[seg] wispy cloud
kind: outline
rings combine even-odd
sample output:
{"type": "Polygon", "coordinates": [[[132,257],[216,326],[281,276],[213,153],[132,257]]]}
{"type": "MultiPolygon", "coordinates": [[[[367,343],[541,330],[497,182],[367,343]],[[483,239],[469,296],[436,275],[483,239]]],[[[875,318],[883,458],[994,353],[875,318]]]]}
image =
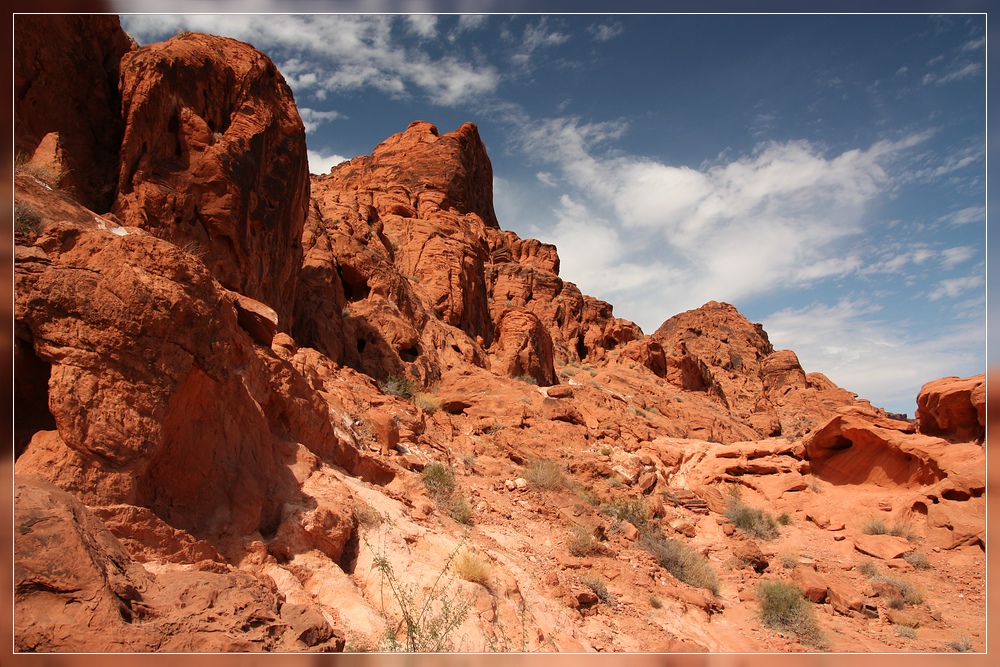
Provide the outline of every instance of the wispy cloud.
{"type": "Polygon", "coordinates": [[[537,130],[525,133],[523,146],[535,159],[551,162],[571,190],[554,212],[559,222],[549,237],[560,249],[565,275],[585,289],[621,303],[644,328],[657,326],[664,318],[712,299],[735,300],[760,295],[780,286],[797,286],[859,272],[866,264],[860,250],[844,250],[841,241],[867,232],[862,222],[865,205],[886,189],[893,176],[886,170],[902,152],[922,141],[918,135],[829,156],[821,147],[802,141],[762,143],[750,154],[699,167],[669,165],[647,157],[606,153],[600,145],[626,131],[625,123],[584,123],[574,118],[556,118],[537,124],[537,130]],[[672,288],[658,294],[653,309],[644,309],[644,297],[627,292],[625,284],[611,275],[617,267],[613,257],[627,255],[631,264],[647,267],[646,276],[672,288]],[[590,243],[600,244],[600,253],[594,253],[590,243]],[[568,273],[574,267],[581,267],[578,274],[568,273]]]}
{"type": "Polygon", "coordinates": [[[305,127],[306,134],[312,133],[322,125],[328,122],[339,119],[345,118],[342,114],[336,111],[319,111],[309,108],[303,108],[298,109],[301,118],[305,127]]]}
{"type": "Polygon", "coordinates": [[[858,299],[844,298],[832,305],[817,303],[801,308],[783,309],[763,318],[763,324],[776,348],[795,350],[806,372],[819,371],[841,386],[857,392],[861,398],[881,397],[881,407],[897,405],[912,415],[915,408],[915,397],[924,383],[946,375],[971,375],[985,371],[985,358],[981,326],[962,322],[928,333],[922,337],[907,333],[908,329],[892,319],[880,318],[880,306],[858,299]]]}
{"type": "Polygon", "coordinates": [[[984,277],[980,275],[972,275],[963,277],[947,279],[940,281],[938,287],[929,293],[928,298],[932,301],[936,301],[943,298],[949,298],[954,299],[964,292],[983,286],[984,282],[984,277]]]}
{"type": "Polygon", "coordinates": [[[947,269],[951,269],[973,258],[976,254],[977,250],[972,246],[959,246],[957,247],[947,248],[942,251],[942,265],[947,269]]]}
{"type": "Polygon", "coordinates": [[[982,63],[965,63],[954,68],[942,74],[927,73],[921,81],[925,84],[933,84],[941,85],[955,81],[962,80],[976,75],[984,69],[982,63]]]}
{"type": "Polygon", "coordinates": [[[594,40],[600,42],[608,41],[623,34],[624,28],[620,23],[612,21],[599,24],[591,25],[588,30],[594,40]]]}
{"type": "Polygon", "coordinates": [[[967,207],[947,216],[941,217],[938,221],[949,222],[953,224],[961,225],[976,222],[981,222],[985,221],[986,213],[985,207],[967,207]]]}
{"type": "Polygon", "coordinates": [[[473,66],[463,57],[450,53],[436,58],[419,48],[402,44],[393,34],[396,26],[425,40],[436,36],[436,16],[387,16],[277,14],[267,15],[236,14],[232,15],[122,15],[124,28],[142,42],[166,39],[181,28],[236,38],[274,55],[276,63],[300,101],[309,97],[321,100],[331,93],[367,88],[373,88],[395,97],[418,95],[435,104],[450,106],[475,99],[496,89],[500,76],[493,66],[473,66]]]}

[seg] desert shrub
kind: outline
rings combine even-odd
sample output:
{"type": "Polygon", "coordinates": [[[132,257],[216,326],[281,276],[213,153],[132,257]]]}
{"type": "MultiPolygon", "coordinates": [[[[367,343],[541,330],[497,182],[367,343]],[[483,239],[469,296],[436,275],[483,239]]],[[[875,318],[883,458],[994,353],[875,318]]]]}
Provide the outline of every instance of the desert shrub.
{"type": "MultiPolygon", "coordinates": [[[[378,553],[366,539],[365,545],[372,551],[374,568],[378,571],[383,585],[388,585],[391,595],[398,605],[401,618],[395,623],[391,622],[379,647],[380,651],[437,652],[455,650],[453,635],[466,619],[471,605],[470,600],[452,585],[453,579],[448,574],[461,546],[451,553],[429,590],[418,600],[416,587],[405,585],[395,573],[383,550],[378,553]]],[[[383,607],[382,613],[389,619],[387,610],[383,607]]]]}
{"type": "Polygon", "coordinates": [[[904,554],[902,558],[918,569],[931,569],[931,564],[926,554],[918,551],[912,551],[904,554]]]}
{"type": "Polygon", "coordinates": [[[870,559],[866,559],[861,562],[858,568],[860,573],[867,577],[871,578],[878,575],[879,573],[877,566],[870,559]]]}
{"type": "Polygon", "coordinates": [[[531,463],[526,467],[523,474],[525,479],[535,488],[550,489],[558,489],[565,485],[566,480],[562,470],[558,464],[548,460],[539,460],[531,463]]]}
{"type": "Polygon", "coordinates": [[[605,456],[609,456],[612,454],[612,450],[610,448],[606,447],[602,447],[599,451],[600,455],[605,456]]]}
{"type": "Polygon", "coordinates": [[[823,640],[821,631],[815,619],[812,608],[797,586],[791,582],[775,580],[761,582],[757,589],[761,620],[768,627],[784,632],[793,632],[805,643],[819,646],[823,640]]]}
{"type": "Polygon", "coordinates": [[[650,595],[648,600],[651,607],[655,609],[659,609],[663,607],[662,602],[659,598],[654,595],[650,595]]]}
{"type": "Polygon", "coordinates": [[[784,526],[788,526],[791,522],[791,516],[786,511],[778,516],[776,520],[780,525],[784,526]]]}
{"type": "Polygon", "coordinates": [[[570,554],[574,556],[581,557],[595,554],[600,551],[600,545],[592,530],[584,526],[576,525],[570,530],[570,538],[567,546],[570,554]]]}
{"type": "Polygon", "coordinates": [[[464,550],[457,555],[454,564],[456,574],[464,580],[479,584],[488,587],[492,579],[492,573],[489,563],[478,552],[471,550],[464,550]]]}
{"type": "Polygon", "coordinates": [[[453,495],[449,500],[446,506],[448,515],[455,520],[464,525],[471,525],[472,521],[472,511],[470,506],[465,499],[457,495],[453,495]]]}
{"type": "Polygon", "coordinates": [[[415,387],[411,380],[393,375],[389,375],[378,383],[383,392],[389,395],[398,396],[407,400],[411,400],[415,393],[415,387]]]}
{"type": "Polygon", "coordinates": [[[421,392],[414,395],[413,400],[415,405],[426,413],[428,414],[432,414],[441,408],[441,403],[438,398],[431,394],[421,392]]]}
{"type": "Polygon", "coordinates": [[[622,522],[627,521],[635,526],[640,527],[649,521],[651,513],[645,501],[641,499],[630,499],[616,498],[605,504],[601,508],[604,513],[612,518],[617,522],[622,522]]]}
{"type": "Polygon", "coordinates": [[[452,468],[438,463],[433,463],[423,468],[423,483],[434,500],[439,503],[448,501],[454,492],[456,487],[454,472],[452,468]]]}
{"type": "Polygon", "coordinates": [[[962,653],[972,651],[974,647],[970,638],[963,635],[957,641],[949,642],[947,645],[950,650],[956,652],[960,652],[962,653]]]}
{"type": "Polygon", "coordinates": [[[40,229],[42,217],[39,211],[29,204],[19,201],[15,201],[14,208],[14,231],[23,233],[36,232],[40,229]]]}
{"type": "Polygon", "coordinates": [[[916,639],[916,634],[914,629],[908,626],[897,624],[895,624],[894,627],[895,634],[898,636],[909,639],[916,639]]]}
{"type": "Polygon", "coordinates": [[[384,521],[385,517],[369,504],[366,502],[355,507],[354,512],[355,518],[359,524],[367,527],[378,526],[384,521]]]}
{"type": "Polygon", "coordinates": [[[592,590],[601,602],[609,605],[614,603],[614,597],[608,589],[603,579],[596,575],[588,574],[581,578],[582,583],[592,590]]]}
{"type": "Polygon", "coordinates": [[[776,521],[770,514],[759,508],[752,507],[741,502],[736,502],[724,514],[733,524],[736,528],[753,537],[765,540],[775,540],[779,535],[776,521]]]}
{"type": "Polygon", "coordinates": [[[785,552],[780,555],[780,559],[783,569],[792,569],[798,564],[799,558],[797,554],[785,552]]]}
{"type": "Polygon", "coordinates": [[[539,381],[531,375],[526,373],[521,375],[516,376],[515,375],[513,379],[523,382],[527,384],[537,386],[539,381]]]}
{"type": "Polygon", "coordinates": [[[638,544],[653,556],[659,563],[663,567],[679,580],[694,586],[706,589],[717,595],[719,584],[717,576],[706,559],[682,542],[664,536],[657,530],[648,530],[643,533],[638,544]]]}
{"type": "Polygon", "coordinates": [[[623,487],[624,482],[623,478],[619,474],[615,473],[608,478],[607,482],[610,487],[616,489],[623,487]]]}
{"type": "Polygon", "coordinates": [[[870,535],[884,535],[889,534],[889,530],[881,520],[873,519],[865,523],[862,529],[862,533],[870,535]]]}

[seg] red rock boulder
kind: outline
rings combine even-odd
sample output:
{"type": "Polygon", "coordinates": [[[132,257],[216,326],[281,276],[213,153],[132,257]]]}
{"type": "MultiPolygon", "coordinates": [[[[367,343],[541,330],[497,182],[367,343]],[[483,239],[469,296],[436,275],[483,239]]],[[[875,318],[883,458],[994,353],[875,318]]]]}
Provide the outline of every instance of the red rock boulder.
{"type": "Polygon", "coordinates": [[[943,378],[926,383],[921,389],[917,397],[917,414],[918,432],[943,438],[952,442],[962,442],[981,441],[985,438],[986,408],[986,390],[985,373],[967,378],[951,377],[943,378]]]}
{"type": "Polygon", "coordinates": [[[223,37],[186,33],[161,43],[151,44],[128,54],[121,64],[122,113],[125,121],[115,212],[127,225],[142,227],[198,256],[223,286],[264,303],[278,312],[278,330],[290,331],[296,278],[301,264],[301,237],[308,204],[309,186],[304,128],[288,86],[271,60],[249,45],[223,37]]]}

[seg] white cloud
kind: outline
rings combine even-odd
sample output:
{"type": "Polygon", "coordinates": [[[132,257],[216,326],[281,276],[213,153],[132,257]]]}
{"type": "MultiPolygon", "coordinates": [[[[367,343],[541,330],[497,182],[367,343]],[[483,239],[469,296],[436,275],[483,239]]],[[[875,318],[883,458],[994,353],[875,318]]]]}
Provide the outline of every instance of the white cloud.
{"type": "Polygon", "coordinates": [[[928,295],[928,299],[932,301],[936,301],[946,297],[952,299],[957,297],[968,290],[981,287],[984,283],[983,277],[979,275],[969,276],[942,280],[939,284],[938,288],[932,291],[928,295]]]}
{"type": "Polygon", "coordinates": [[[307,150],[307,155],[310,173],[320,175],[325,175],[335,166],[349,159],[339,155],[324,155],[315,151],[307,150]]]}
{"type": "Polygon", "coordinates": [[[944,249],[942,252],[943,257],[942,264],[945,268],[952,268],[972,258],[976,253],[976,249],[971,246],[961,246],[944,249]]]}
{"type": "Polygon", "coordinates": [[[414,14],[405,17],[408,24],[408,31],[419,36],[421,39],[433,39],[437,34],[437,16],[425,14],[414,14]]]}
{"type": "Polygon", "coordinates": [[[169,38],[180,28],[231,37],[250,43],[266,53],[270,53],[300,102],[309,97],[323,99],[329,94],[369,87],[397,97],[421,94],[433,103],[448,106],[475,99],[495,90],[499,82],[499,75],[493,66],[473,66],[463,55],[450,53],[435,58],[420,49],[407,47],[392,39],[392,27],[402,21],[421,36],[431,36],[436,29],[431,17],[396,17],[388,15],[307,14],[231,14],[221,15],[197,14],[193,15],[122,15],[123,27],[140,41],[147,42],[169,38]]]}
{"type": "Polygon", "coordinates": [[[960,225],[975,222],[981,222],[985,221],[986,215],[986,211],[985,207],[969,207],[960,210],[954,213],[939,219],[941,221],[945,221],[960,225]]]}
{"type": "Polygon", "coordinates": [[[966,52],[971,51],[982,49],[986,46],[986,38],[987,37],[983,36],[976,39],[970,41],[963,45],[961,50],[966,52]]]}
{"type": "MultiPolygon", "coordinates": [[[[619,312],[648,330],[677,312],[696,307],[711,299],[733,301],[761,295],[777,288],[794,287],[866,271],[862,251],[844,248],[844,240],[865,234],[863,216],[866,205],[887,188],[892,179],[886,168],[902,151],[921,142],[922,134],[829,156],[818,146],[802,141],[762,143],[750,154],[699,167],[673,166],[646,157],[623,155],[600,156],[599,144],[622,135],[627,127],[621,123],[583,123],[574,118],[556,118],[539,123],[523,137],[523,147],[537,159],[553,162],[571,191],[572,209],[564,199],[555,212],[560,222],[548,238],[560,248],[564,277],[579,283],[584,290],[620,304],[619,312]],[[632,310],[646,299],[626,292],[624,283],[602,274],[589,249],[575,241],[583,237],[620,248],[627,237],[629,262],[638,266],[671,266],[672,272],[650,269],[660,280],[668,279],[672,289],[661,291],[654,309],[632,310]],[[570,229],[566,221],[571,212],[578,220],[602,220],[601,228],[578,224],[570,229]],[[578,265],[580,274],[570,273],[578,265]]],[[[922,251],[913,251],[905,261],[923,262],[922,251]]]]}
{"type": "Polygon", "coordinates": [[[549,187],[555,187],[557,184],[557,180],[553,177],[551,173],[547,172],[536,172],[536,177],[540,182],[549,187]]]}
{"type": "Polygon", "coordinates": [[[942,75],[938,75],[931,73],[926,74],[921,81],[926,85],[932,83],[940,85],[968,78],[977,75],[983,68],[983,63],[965,63],[942,75]]]}
{"type": "Polygon", "coordinates": [[[591,25],[588,29],[595,41],[602,42],[608,41],[620,35],[625,31],[623,27],[620,23],[614,22],[591,25]]]}
{"type": "Polygon", "coordinates": [[[344,117],[338,111],[319,111],[309,108],[304,108],[300,107],[298,110],[305,127],[306,134],[311,133],[325,123],[344,117]]]}
{"type": "Polygon", "coordinates": [[[923,338],[906,334],[904,328],[891,321],[878,319],[879,308],[863,301],[843,299],[834,305],[815,304],[802,308],[787,308],[763,318],[762,323],[776,349],[794,349],[806,373],[818,370],[845,389],[858,393],[861,398],[881,397],[878,406],[914,415],[916,395],[924,383],[947,375],[971,375],[985,371],[985,354],[969,353],[983,344],[982,330],[978,325],[957,324],[923,338]]]}

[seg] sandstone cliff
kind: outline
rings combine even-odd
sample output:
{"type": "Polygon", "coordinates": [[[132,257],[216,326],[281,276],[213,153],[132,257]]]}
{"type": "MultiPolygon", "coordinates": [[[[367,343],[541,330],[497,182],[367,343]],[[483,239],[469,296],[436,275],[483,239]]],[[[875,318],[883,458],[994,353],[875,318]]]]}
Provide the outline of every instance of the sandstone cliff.
{"type": "Polygon", "coordinates": [[[15,26],[15,142],[22,155],[15,174],[15,648],[22,651],[316,651],[410,648],[579,651],[942,650],[964,633],[979,647],[985,596],[985,394],[983,377],[932,381],[921,392],[916,423],[898,420],[802,366],[792,350],[774,350],[764,331],[728,304],[713,302],[669,319],[651,336],[560,276],[557,248],[503,229],[492,206],[492,166],[473,123],[446,133],[421,120],[324,176],[306,176],[304,132],[289,89],[267,56],[234,40],[190,33],[137,49],[112,17],[18,17],[15,26]],[[811,601],[823,636],[779,632],[758,622],[758,583],[769,579],[794,583],[811,601]],[[398,620],[429,598],[446,633],[406,632],[398,620]],[[785,519],[756,534],[737,517],[751,507],[785,519]],[[885,567],[924,592],[901,607],[904,586],[885,567]],[[64,90],[82,103],[65,106],[54,92],[64,90]],[[892,525],[883,536],[870,527],[882,517],[892,525]]]}

